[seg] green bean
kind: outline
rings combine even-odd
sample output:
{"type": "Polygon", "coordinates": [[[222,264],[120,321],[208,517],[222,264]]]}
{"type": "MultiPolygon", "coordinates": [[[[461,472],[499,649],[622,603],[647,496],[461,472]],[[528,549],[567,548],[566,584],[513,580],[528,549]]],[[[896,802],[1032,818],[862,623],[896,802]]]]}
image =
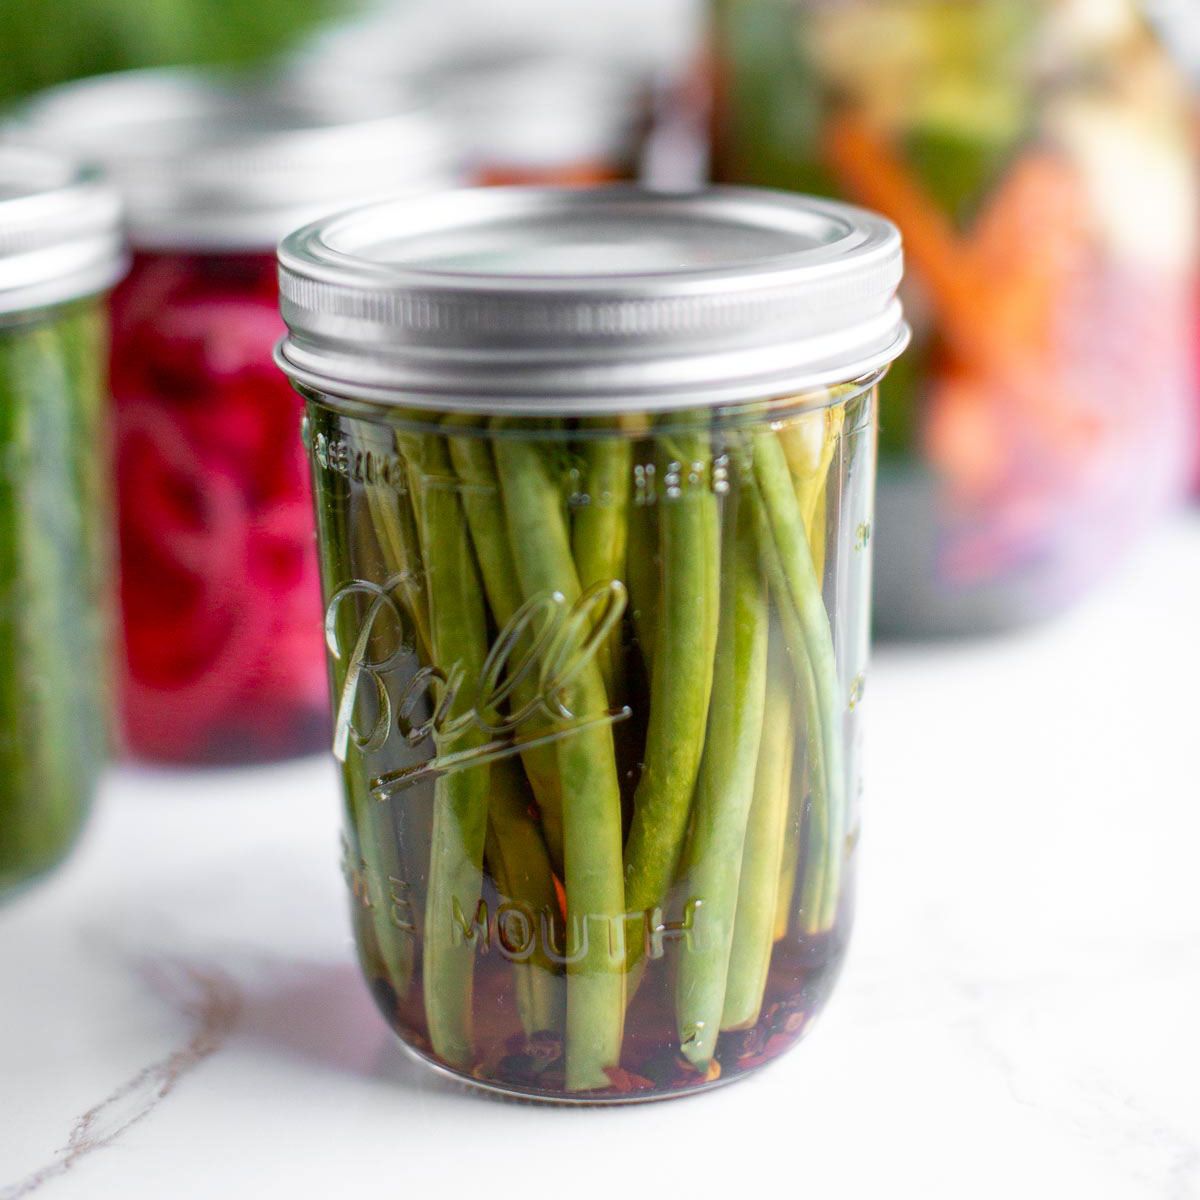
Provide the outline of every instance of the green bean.
{"type": "MultiPolygon", "coordinates": [[[[582,490],[589,500],[573,517],[572,546],[582,590],[625,580],[629,512],[632,481],[632,440],[613,430],[609,424],[585,423],[584,428],[593,431],[593,436],[582,442],[581,453],[584,463],[582,490]]],[[[621,646],[619,625],[600,648],[598,659],[609,698],[616,698],[621,646]]]]}
{"type": "MultiPolygon", "coordinates": [[[[574,728],[561,727],[555,746],[562,791],[567,930],[565,955],[568,959],[566,1085],[571,1092],[608,1086],[607,1068],[616,1067],[620,1055],[624,1009],[624,906],[621,805],[611,725],[600,717],[607,713],[607,698],[601,671],[593,659],[576,657],[569,683],[562,687],[564,706],[573,716],[574,728]]],[[[526,438],[498,437],[494,452],[517,574],[527,599],[560,596],[565,606],[577,605],[582,593],[572,554],[562,494],[544,452],[526,438]]]]}
{"type": "MultiPolygon", "coordinates": [[[[634,813],[625,852],[626,905],[631,913],[651,911],[662,904],[679,868],[703,752],[714,669],[715,631],[719,610],[719,570],[712,569],[720,554],[717,501],[709,485],[710,453],[706,433],[678,435],[662,443],[661,462],[666,477],[672,467],[683,475],[668,486],[659,506],[661,595],[651,680],[648,727],[642,773],[634,798],[634,813]]],[[[638,956],[641,946],[633,942],[629,948],[631,963],[638,956]]]]}
{"type": "MultiPolygon", "coordinates": [[[[784,827],[784,842],[777,895],[774,929],[774,938],[777,943],[786,937],[791,926],[792,910],[803,844],[803,825],[808,793],[808,764],[810,755],[805,754],[794,765],[794,775],[784,827]]],[[[803,726],[797,726],[796,736],[803,726]]],[[[794,705],[793,714],[798,711],[794,705]]]]}
{"type": "Polygon", "coordinates": [[[824,839],[818,848],[824,856],[825,877],[818,906],[805,914],[805,929],[812,934],[828,930],[834,923],[840,898],[845,826],[842,721],[843,708],[832,633],[808,543],[806,525],[798,503],[782,447],[773,432],[752,436],[752,468],[745,479],[755,513],[759,549],[778,603],[814,744],[820,751],[809,767],[815,772],[811,805],[824,839]]]}
{"type": "Polygon", "coordinates": [[[778,436],[793,479],[798,504],[811,537],[817,507],[824,495],[830,467],[844,425],[845,409],[842,404],[831,403],[827,408],[813,409],[787,421],[779,431],[778,436]]]}
{"type": "MultiPolygon", "coordinates": [[[[471,929],[482,892],[482,869],[487,827],[490,768],[473,764],[438,777],[435,787],[433,837],[426,908],[423,980],[426,1013],[433,1052],[452,1066],[467,1066],[473,1061],[473,987],[476,944],[466,931],[471,929]]],[[[487,653],[486,619],[482,593],[445,443],[434,435],[405,439],[406,452],[418,478],[418,515],[429,603],[432,661],[452,682],[457,675],[460,691],[450,699],[444,723],[452,726],[472,708],[487,653]]],[[[486,741],[482,729],[474,723],[434,736],[439,756],[462,752],[486,741]]]]}
{"type": "Polygon", "coordinates": [[[697,904],[691,944],[685,944],[679,963],[676,1002],[677,1025],[682,1053],[699,1069],[705,1069],[713,1058],[723,1014],[747,824],[754,794],[764,715],[768,618],[766,589],[740,505],[733,499],[726,506],[721,614],[708,734],[698,788],[686,877],[692,902],[697,904]]]}
{"type": "Polygon", "coordinates": [[[659,556],[658,504],[645,502],[635,504],[630,511],[627,552],[627,578],[634,629],[647,671],[651,670],[656,634],[661,582],[659,556]]]}
{"type": "Polygon", "coordinates": [[[421,646],[428,656],[430,650],[430,637],[428,607],[423,591],[420,566],[412,560],[418,543],[410,500],[384,483],[373,482],[365,484],[364,491],[376,540],[388,578],[397,580],[402,599],[421,646]]]}
{"type": "MultiPolygon", "coordinates": [[[[356,901],[372,933],[391,987],[402,1000],[411,985],[415,964],[415,930],[407,912],[397,911],[392,898],[393,881],[404,882],[409,873],[403,869],[389,805],[376,802],[369,793],[370,772],[364,754],[353,737],[349,737],[343,752],[342,773],[346,806],[346,827],[352,838],[347,849],[353,860],[346,864],[356,901]]],[[[331,471],[323,477],[316,508],[320,568],[325,597],[331,598],[349,581],[341,577],[344,564],[350,563],[349,540],[355,527],[349,482],[331,471]]],[[[337,705],[346,685],[346,676],[356,652],[366,652],[366,645],[360,643],[364,607],[346,601],[333,612],[329,633],[332,692],[337,705]]]]}
{"type": "MultiPolygon", "coordinates": [[[[789,465],[812,552],[814,572],[819,582],[824,576],[826,559],[827,479],[844,424],[845,410],[841,404],[833,404],[829,408],[806,413],[786,425],[779,435],[789,465]]],[[[808,753],[798,786],[793,789],[787,824],[778,893],[775,930],[776,941],[785,937],[789,928],[802,851],[805,802],[811,790],[809,762],[821,769],[817,759],[821,752],[819,741],[808,753]]],[[[801,911],[820,910],[820,889],[825,878],[823,859],[828,845],[823,805],[810,823],[809,860],[805,875],[807,893],[801,911]]]]}
{"type": "Polygon", "coordinates": [[[503,944],[506,934],[507,904],[521,932],[511,948],[518,957],[512,962],[518,1009],[527,1034],[560,1029],[565,1002],[562,973],[546,954],[543,922],[559,927],[557,899],[549,857],[539,826],[531,815],[518,770],[511,762],[500,762],[493,767],[485,859],[502,901],[497,916],[498,936],[503,944]]]}
{"type": "MultiPolygon", "coordinates": [[[[524,601],[507,533],[504,511],[490,448],[480,437],[461,436],[449,438],[450,454],[462,486],[462,502],[487,596],[497,628],[503,629],[511,623],[524,601]]],[[[541,814],[544,836],[556,872],[561,875],[563,859],[562,802],[555,752],[551,746],[536,746],[523,750],[520,756],[541,814]]],[[[536,677],[531,674],[518,681],[512,692],[512,708],[520,712],[536,700],[536,677]]],[[[531,651],[533,639],[528,633],[522,637],[510,661],[518,662],[531,651]]]]}
{"type": "Polygon", "coordinates": [[[792,707],[793,683],[783,654],[773,653],[769,664],[763,728],[753,798],[743,854],[737,910],[721,1026],[724,1031],[751,1028],[759,1019],[774,943],[776,908],[792,784],[795,737],[792,707]]]}

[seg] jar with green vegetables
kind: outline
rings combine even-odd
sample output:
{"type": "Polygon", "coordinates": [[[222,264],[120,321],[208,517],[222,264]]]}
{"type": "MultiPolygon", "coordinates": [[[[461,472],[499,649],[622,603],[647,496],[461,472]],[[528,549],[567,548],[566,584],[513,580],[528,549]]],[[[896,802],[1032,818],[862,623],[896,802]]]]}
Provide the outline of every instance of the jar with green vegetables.
{"type": "Polygon", "coordinates": [[[0,895],[45,872],[65,856],[83,824],[107,750],[109,703],[107,655],[113,574],[110,528],[105,294],[125,268],[117,199],[90,175],[44,154],[0,147],[0,895]]]}
{"type": "Polygon", "coordinates": [[[869,205],[897,222],[907,247],[906,305],[916,333],[912,351],[884,385],[881,424],[881,551],[877,561],[876,619],[882,632],[920,635],[986,632],[1054,614],[1092,587],[1184,492],[1192,446],[1194,191],[1185,104],[1177,76],[1131,0],[713,0],[714,168],[718,180],[815,192],[869,205]]]}
{"type": "Polygon", "coordinates": [[[314,480],[330,665],[346,806],[344,864],[362,965],[383,1013],[408,1046],[440,1068],[498,1090],[548,1100],[621,1101],[678,1095],[737,1078],[798,1042],[834,985],[849,933],[859,814],[858,736],[866,666],[878,379],[908,339],[895,293],[901,274],[900,238],[889,223],[853,208],[779,194],[731,189],[693,195],[499,188],[368,207],[296,232],[281,246],[282,366],[308,400],[306,435],[314,480]]]}

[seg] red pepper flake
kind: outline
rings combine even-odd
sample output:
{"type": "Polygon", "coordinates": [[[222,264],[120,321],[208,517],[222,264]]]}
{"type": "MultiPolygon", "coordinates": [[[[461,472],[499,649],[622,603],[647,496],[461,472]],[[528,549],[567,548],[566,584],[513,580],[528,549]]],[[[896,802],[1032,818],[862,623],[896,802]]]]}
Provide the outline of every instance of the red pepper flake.
{"type": "Polygon", "coordinates": [[[653,1081],[643,1076],[638,1075],[619,1067],[605,1068],[605,1073],[609,1078],[612,1090],[624,1095],[653,1090],[656,1086],[653,1081]]]}

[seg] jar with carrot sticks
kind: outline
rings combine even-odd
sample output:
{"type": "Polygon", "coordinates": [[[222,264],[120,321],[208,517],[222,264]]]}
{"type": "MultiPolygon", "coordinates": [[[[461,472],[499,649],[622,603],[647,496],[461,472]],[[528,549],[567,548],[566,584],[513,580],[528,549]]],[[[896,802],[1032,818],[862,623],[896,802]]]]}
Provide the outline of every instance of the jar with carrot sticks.
{"type": "Polygon", "coordinates": [[[885,384],[881,420],[881,527],[876,616],[883,633],[960,634],[1003,628],[1058,612],[1099,579],[1184,490],[1191,437],[1191,324],[1195,209],[1185,113],[1177,78],[1131,2],[1118,0],[713,0],[714,163],[717,179],[813,191],[870,205],[900,226],[908,253],[907,305],[916,333],[913,351],[885,384]]]}
{"type": "Polygon", "coordinates": [[[110,500],[106,295],[126,266],[118,198],[93,175],[47,154],[0,147],[0,897],[51,868],[65,856],[83,825],[109,747],[111,623],[115,560],[110,500]]]}
{"type": "Polygon", "coordinates": [[[380,1007],[406,1045],[438,1067],[501,1091],[552,1100],[620,1101],[677,1095],[733,1079],[779,1055],[803,1036],[835,982],[850,930],[859,814],[858,736],[866,671],[877,382],[908,339],[895,294],[901,271],[899,236],[889,223],[847,206],[739,189],[672,198],[631,189],[585,191],[496,188],[364,208],[294,233],[281,246],[281,301],[290,332],[278,359],[308,402],[306,434],[316,494],[338,757],[346,795],[344,864],[361,961],[380,1007]]]}
{"type": "Polygon", "coordinates": [[[132,272],[114,298],[112,374],[116,405],[124,641],[121,681],[126,746],[137,757],[170,763],[227,763],[272,760],[315,750],[326,743],[329,720],[320,629],[320,597],[308,475],[299,441],[300,404],[272,364],[273,346],[284,331],[278,312],[274,246],[283,233],[312,217],[368,196],[441,185],[453,178],[448,141],[427,114],[416,110],[382,118],[329,120],[288,92],[205,71],[149,71],[85,81],[39,96],[17,122],[19,137],[72,148],[102,166],[126,197],[135,252],[132,272]]]}

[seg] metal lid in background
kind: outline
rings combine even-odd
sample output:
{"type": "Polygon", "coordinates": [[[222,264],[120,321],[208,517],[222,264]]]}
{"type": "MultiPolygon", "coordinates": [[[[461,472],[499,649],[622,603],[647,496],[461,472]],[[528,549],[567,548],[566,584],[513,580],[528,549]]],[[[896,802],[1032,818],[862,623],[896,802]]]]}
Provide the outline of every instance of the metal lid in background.
{"type": "Polygon", "coordinates": [[[426,79],[427,87],[458,132],[470,162],[481,168],[547,170],[591,163],[619,166],[635,161],[638,135],[647,120],[650,103],[650,79],[616,62],[582,56],[524,51],[452,61],[426,79]]]}
{"type": "Polygon", "coordinates": [[[282,312],[291,332],[279,349],[279,362],[295,380],[338,396],[434,408],[531,413],[668,409],[770,397],[859,377],[884,366],[901,352],[909,335],[895,294],[903,271],[900,236],[890,222],[855,208],[788,194],[737,188],[674,196],[627,188],[580,191],[512,188],[459,191],[437,197],[372,205],[323,220],[287,237],[280,248],[282,312]]]}
{"type": "Polygon", "coordinates": [[[352,55],[347,45],[336,41],[329,50],[300,57],[290,67],[288,81],[331,113],[363,111],[364,106],[403,107],[414,93],[426,96],[470,170],[477,172],[547,172],[585,165],[635,166],[639,140],[649,117],[653,88],[650,74],[617,60],[516,43],[500,43],[414,63],[382,46],[358,45],[352,55]]]}
{"type": "Polygon", "coordinates": [[[289,89],[250,83],[222,73],[185,69],[128,72],[89,79],[45,92],[33,100],[8,129],[8,138],[61,150],[99,166],[118,188],[126,202],[131,236],[136,246],[211,249],[271,249],[284,233],[324,213],[367,198],[446,187],[458,179],[451,141],[437,118],[419,106],[356,118],[332,114],[289,89]]]}
{"type": "Polygon", "coordinates": [[[125,259],[120,203],[115,193],[92,173],[46,152],[0,146],[0,316],[41,308],[103,291],[114,283],[124,271],[125,259]]]}

